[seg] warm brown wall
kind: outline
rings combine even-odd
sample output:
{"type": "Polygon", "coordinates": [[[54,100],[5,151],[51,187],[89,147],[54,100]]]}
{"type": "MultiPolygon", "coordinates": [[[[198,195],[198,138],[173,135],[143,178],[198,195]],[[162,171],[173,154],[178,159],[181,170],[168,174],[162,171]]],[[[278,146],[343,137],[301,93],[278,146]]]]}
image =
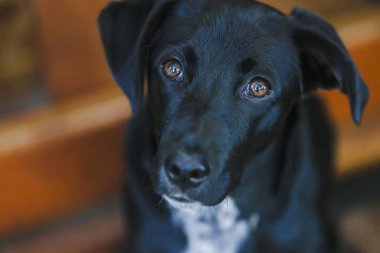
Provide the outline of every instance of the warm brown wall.
{"type": "Polygon", "coordinates": [[[41,54],[43,62],[43,68],[45,72],[45,81],[52,96],[55,101],[61,101],[73,96],[80,96],[113,85],[109,72],[104,60],[97,27],[97,17],[100,11],[109,1],[107,0],[82,0],[78,1],[74,0],[33,0],[39,29],[39,37],[41,54]]]}

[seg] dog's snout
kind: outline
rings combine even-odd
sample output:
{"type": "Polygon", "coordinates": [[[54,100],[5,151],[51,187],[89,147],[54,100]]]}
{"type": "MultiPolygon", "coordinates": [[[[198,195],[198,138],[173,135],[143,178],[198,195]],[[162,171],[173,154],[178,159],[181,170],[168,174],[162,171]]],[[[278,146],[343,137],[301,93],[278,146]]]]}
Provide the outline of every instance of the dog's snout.
{"type": "Polygon", "coordinates": [[[165,170],[168,177],[171,182],[176,185],[183,189],[186,188],[199,186],[203,182],[206,180],[210,172],[210,170],[207,164],[201,156],[197,154],[189,154],[182,152],[177,152],[166,160],[165,166],[165,170]]]}

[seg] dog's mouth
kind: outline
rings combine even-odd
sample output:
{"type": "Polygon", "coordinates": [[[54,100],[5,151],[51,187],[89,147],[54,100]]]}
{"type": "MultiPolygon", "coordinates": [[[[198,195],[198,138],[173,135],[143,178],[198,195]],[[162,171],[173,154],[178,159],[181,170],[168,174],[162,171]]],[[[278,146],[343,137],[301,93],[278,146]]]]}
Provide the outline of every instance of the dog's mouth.
{"type": "Polygon", "coordinates": [[[182,197],[174,196],[162,195],[163,199],[172,207],[176,209],[187,210],[199,209],[200,208],[204,205],[197,201],[192,200],[186,197],[182,197]]]}
{"type": "Polygon", "coordinates": [[[228,173],[212,174],[205,180],[202,183],[189,185],[185,185],[177,184],[176,181],[171,181],[163,167],[159,167],[158,173],[151,176],[154,191],[158,195],[165,199],[170,204],[193,204],[197,203],[204,206],[214,206],[220,203],[226,196],[229,192],[230,177],[228,173]]]}
{"type": "Polygon", "coordinates": [[[163,195],[163,198],[169,202],[173,202],[172,201],[180,203],[193,203],[197,201],[191,199],[188,197],[184,195],[163,195]]]}
{"type": "Polygon", "coordinates": [[[212,202],[208,201],[203,201],[203,199],[193,198],[192,198],[184,193],[181,194],[172,194],[174,195],[168,194],[163,194],[161,195],[164,200],[171,206],[177,208],[184,208],[200,206],[207,207],[217,206],[218,205],[225,200],[226,197],[229,195],[225,194],[217,200],[212,202]]]}

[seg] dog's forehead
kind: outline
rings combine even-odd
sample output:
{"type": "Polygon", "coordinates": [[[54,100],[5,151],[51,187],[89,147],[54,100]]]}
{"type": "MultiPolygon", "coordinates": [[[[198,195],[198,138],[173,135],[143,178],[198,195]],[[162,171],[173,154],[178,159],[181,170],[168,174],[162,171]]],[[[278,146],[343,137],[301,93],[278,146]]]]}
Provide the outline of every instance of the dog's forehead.
{"type": "MultiPolygon", "coordinates": [[[[250,0],[194,0],[190,1],[186,0],[181,0],[169,13],[169,23],[172,27],[171,32],[175,32],[177,26],[180,30],[191,33],[201,28],[208,28],[212,29],[221,27],[230,28],[238,26],[251,26],[256,24],[258,20],[267,19],[272,20],[271,25],[268,21],[267,26],[275,25],[272,29],[276,30],[276,25],[284,26],[283,19],[285,15],[272,7],[250,0]],[[276,23],[276,21],[281,21],[276,23]]],[[[238,27],[241,29],[244,27],[238,27]]]]}
{"type": "Polygon", "coordinates": [[[280,15],[284,15],[280,11],[268,5],[252,0],[180,0],[176,6],[176,11],[179,15],[183,16],[190,15],[203,14],[207,12],[224,9],[236,9],[253,11],[257,11],[263,14],[267,14],[271,13],[280,15]]]}
{"type": "Polygon", "coordinates": [[[222,0],[224,1],[194,1],[203,3],[203,5],[187,5],[188,1],[180,1],[180,3],[173,11],[166,20],[161,31],[160,41],[170,45],[185,45],[192,48],[196,54],[202,56],[202,60],[207,60],[207,56],[214,61],[229,59],[231,61],[240,59],[248,56],[261,57],[269,57],[279,51],[282,47],[286,47],[289,40],[289,26],[287,20],[283,14],[272,8],[252,1],[236,1],[234,6],[230,3],[234,1],[222,0]],[[223,59],[218,59],[219,55],[223,59]]]}

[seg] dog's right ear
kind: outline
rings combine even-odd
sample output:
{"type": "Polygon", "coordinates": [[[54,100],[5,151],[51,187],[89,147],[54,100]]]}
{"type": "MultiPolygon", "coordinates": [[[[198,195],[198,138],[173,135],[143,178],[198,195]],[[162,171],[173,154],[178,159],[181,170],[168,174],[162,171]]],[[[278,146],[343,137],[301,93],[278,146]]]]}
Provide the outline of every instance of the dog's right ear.
{"type": "Polygon", "coordinates": [[[149,49],[149,45],[157,29],[160,22],[169,6],[174,0],[126,0],[124,1],[112,2],[105,8],[101,11],[98,21],[102,40],[107,60],[114,78],[124,92],[129,98],[133,112],[137,112],[141,109],[144,95],[144,84],[146,64],[149,49]]]}

